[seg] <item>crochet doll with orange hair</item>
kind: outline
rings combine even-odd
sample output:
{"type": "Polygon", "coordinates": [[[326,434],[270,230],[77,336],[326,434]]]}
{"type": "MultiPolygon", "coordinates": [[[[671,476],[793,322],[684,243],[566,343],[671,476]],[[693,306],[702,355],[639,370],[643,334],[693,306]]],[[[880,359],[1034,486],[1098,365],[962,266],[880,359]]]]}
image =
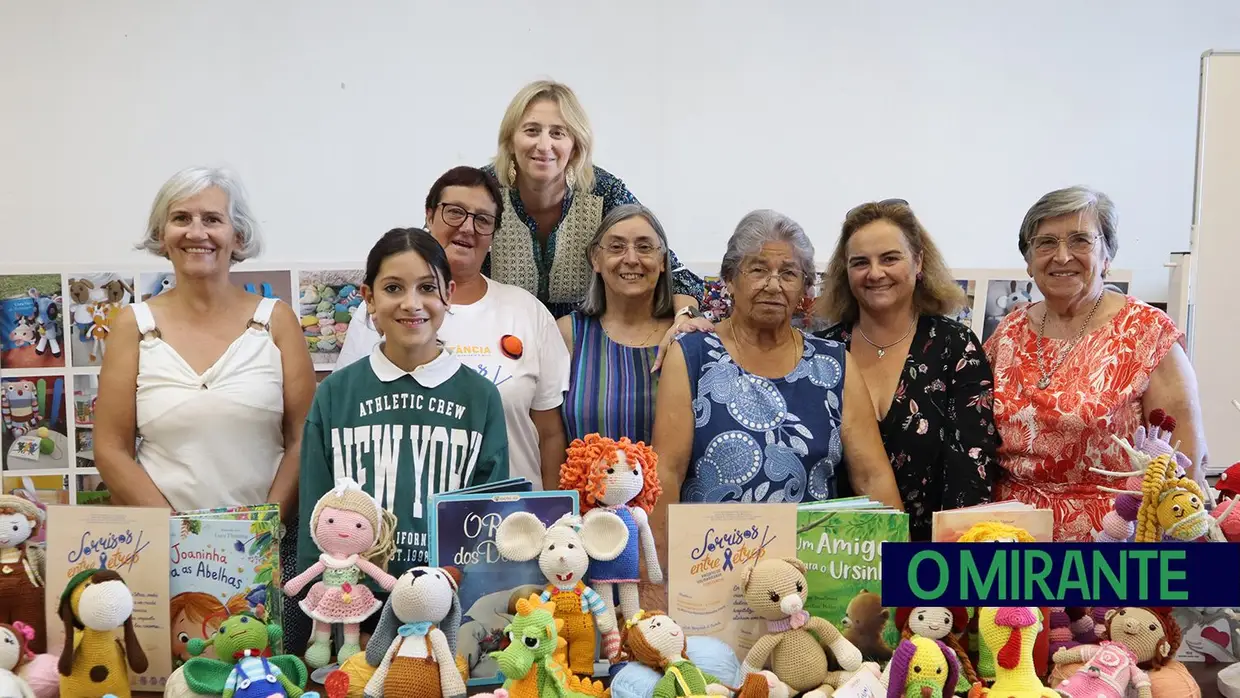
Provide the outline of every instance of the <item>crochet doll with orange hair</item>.
{"type": "Polygon", "coordinates": [[[567,461],[561,468],[561,489],[578,491],[582,516],[592,509],[607,509],[618,515],[628,529],[628,538],[624,550],[613,560],[591,560],[588,575],[589,582],[607,604],[609,611],[614,612],[613,584],[618,587],[621,611],[625,619],[634,619],[640,608],[638,585],[640,578],[640,561],[644,558],[650,583],[662,584],[663,578],[648,517],[662,491],[657,472],[657,455],[641,441],[635,443],[624,437],[618,441],[590,433],[582,439],[575,439],[567,449],[567,461]]]}

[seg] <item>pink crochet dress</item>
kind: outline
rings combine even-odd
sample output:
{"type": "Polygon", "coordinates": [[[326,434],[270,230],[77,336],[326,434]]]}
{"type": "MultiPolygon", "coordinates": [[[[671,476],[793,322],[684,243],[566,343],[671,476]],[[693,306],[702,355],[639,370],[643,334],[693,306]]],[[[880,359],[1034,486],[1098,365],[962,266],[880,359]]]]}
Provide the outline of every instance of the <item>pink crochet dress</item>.
{"type": "Polygon", "coordinates": [[[327,623],[356,624],[364,621],[383,606],[370,589],[359,581],[363,576],[355,555],[343,561],[323,555],[319,558],[327,568],[323,573],[321,580],[315,583],[300,604],[301,609],[312,619],[327,623]]]}
{"type": "Polygon", "coordinates": [[[1125,698],[1130,686],[1149,685],[1150,681],[1147,675],[1138,667],[1135,655],[1123,644],[1105,641],[1098,646],[1084,646],[1077,648],[1087,661],[1078,671],[1054,688],[1063,696],[1071,698],[1125,698]]]}

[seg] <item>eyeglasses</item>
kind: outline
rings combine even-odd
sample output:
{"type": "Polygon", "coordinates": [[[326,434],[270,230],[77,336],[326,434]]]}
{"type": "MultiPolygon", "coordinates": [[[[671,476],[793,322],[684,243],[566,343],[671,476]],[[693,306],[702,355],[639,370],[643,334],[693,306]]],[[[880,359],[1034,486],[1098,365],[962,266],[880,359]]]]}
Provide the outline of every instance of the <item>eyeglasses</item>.
{"type": "Polygon", "coordinates": [[[648,258],[652,257],[662,251],[662,247],[649,241],[641,240],[631,243],[619,240],[612,240],[605,244],[596,245],[598,248],[608,255],[615,257],[623,256],[630,248],[634,250],[639,257],[648,258]]]}
{"type": "MultiPolygon", "coordinates": [[[[877,206],[891,206],[895,205],[910,206],[909,201],[899,198],[889,198],[877,202],[877,206]]],[[[846,218],[851,216],[863,208],[872,204],[874,202],[867,202],[850,209],[846,215],[846,218]]]]}
{"type": "Polygon", "coordinates": [[[743,273],[748,282],[756,286],[761,287],[768,285],[771,279],[776,279],[779,285],[784,288],[793,288],[805,282],[804,276],[799,272],[787,269],[772,271],[760,266],[746,268],[743,273]]]}
{"type": "Polygon", "coordinates": [[[1035,235],[1030,240],[1030,246],[1038,256],[1047,256],[1055,254],[1063,243],[1066,243],[1069,252],[1075,254],[1084,254],[1092,251],[1096,241],[1101,235],[1078,232],[1063,238],[1047,235],[1035,235]]]}
{"type": "Polygon", "coordinates": [[[440,207],[442,211],[441,216],[446,224],[456,227],[463,225],[467,219],[472,217],[474,222],[474,231],[480,235],[489,236],[494,233],[496,225],[496,217],[490,214],[482,213],[472,213],[455,204],[441,203],[440,207]]]}

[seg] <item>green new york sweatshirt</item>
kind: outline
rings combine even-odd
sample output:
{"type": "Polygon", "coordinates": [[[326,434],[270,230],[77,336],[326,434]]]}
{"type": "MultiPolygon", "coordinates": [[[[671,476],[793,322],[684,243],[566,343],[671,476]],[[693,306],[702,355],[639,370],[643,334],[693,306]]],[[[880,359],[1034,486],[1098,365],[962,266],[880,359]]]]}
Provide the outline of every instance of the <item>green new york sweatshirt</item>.
{"type": "Polygon", "coordinates": [[[411,374],[400,370],[378,351],[330,375],[318,387],[305,426],[301,451],[299,505],[298,574],[314,564],[321,554],[311,537],[311,517],[317,501],[334,486],[337,478],[350,477],[397,517],[396,554],[388,564],[388,572],[397,577],[409,568],[428,564],[429,501],[432,495],[509,477],[507,437],[500,395],[494,384],[446,352],[411,374]]]}

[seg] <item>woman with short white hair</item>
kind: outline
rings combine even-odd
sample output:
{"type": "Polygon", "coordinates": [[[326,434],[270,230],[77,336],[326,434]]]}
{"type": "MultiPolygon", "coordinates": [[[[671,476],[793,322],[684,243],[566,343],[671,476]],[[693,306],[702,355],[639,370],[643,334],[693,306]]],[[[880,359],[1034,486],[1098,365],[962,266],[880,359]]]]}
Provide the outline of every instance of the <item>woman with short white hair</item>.
{"type": "Polygon", "coordinates": [[[241,182],[226,170],[191,167],[177,173],[164,184],[153,203],[146,233],[138,246],[170,261],[176,280],[171,289],[121,312],[113,323],[100,375],[94,434],[95,463],[116,504],[179,510],[278,503],[285,521],[296,515],[299,454],[302,429],[315,387],[315,375],[298,320],[288,304],[250,294],[229,282],[231,265],[259,254],[262,238],[241,182]]]}

